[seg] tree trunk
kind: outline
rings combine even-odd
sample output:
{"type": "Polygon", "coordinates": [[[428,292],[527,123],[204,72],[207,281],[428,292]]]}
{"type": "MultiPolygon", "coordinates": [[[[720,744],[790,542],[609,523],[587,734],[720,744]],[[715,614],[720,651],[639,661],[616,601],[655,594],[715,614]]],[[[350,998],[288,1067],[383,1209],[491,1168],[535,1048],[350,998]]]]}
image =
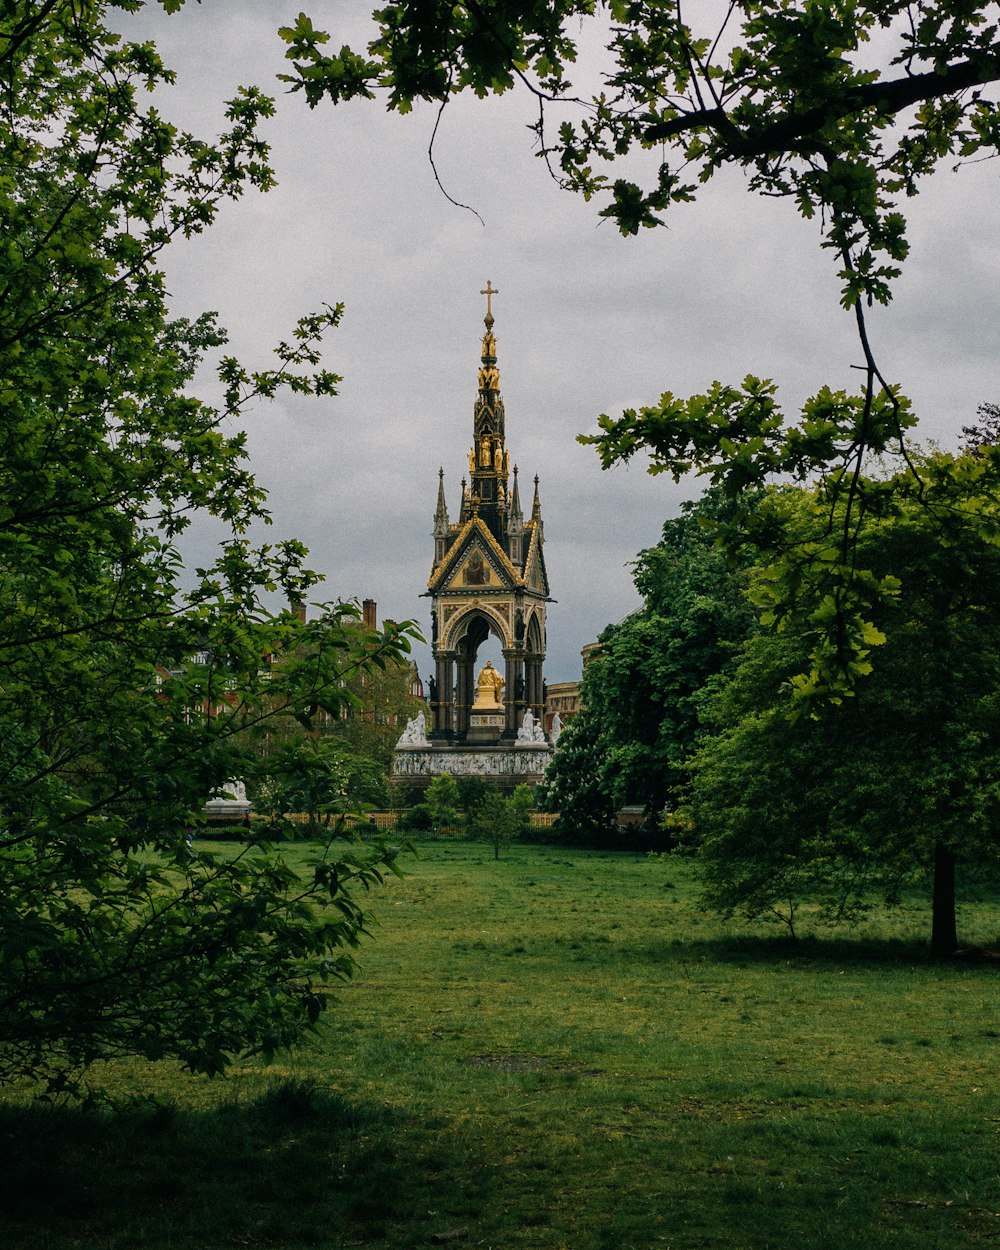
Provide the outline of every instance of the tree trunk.
{"type": "Polygon", "coordinates": [[[934,853],[931,953],[936,958],[950,958],[958,947],[955,902],[955,858],[951,849],[937,842],[934,853]]]}

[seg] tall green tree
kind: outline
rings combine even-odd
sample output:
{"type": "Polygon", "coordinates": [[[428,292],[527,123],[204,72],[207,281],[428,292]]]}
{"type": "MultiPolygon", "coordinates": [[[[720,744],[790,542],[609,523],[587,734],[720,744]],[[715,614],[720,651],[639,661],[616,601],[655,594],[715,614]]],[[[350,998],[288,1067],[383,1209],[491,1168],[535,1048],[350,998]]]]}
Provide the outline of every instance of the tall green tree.
{"type": "Polygon", "coordinates": [[[887,304],[907,255],[905,204],[934,172],[996,155],[1000,138],[1000,15],[993,4],[946,0],[788,0],[738,0],[726,5],[679,5],[656,0],[405,1],[374,11],[378,32],[366,50],[328,50],[329,37],[304,15],[282,31],[292,66],[287,79],[312,103],[382,96],[388,108],[406,112],[420,99],[442,104],[465,90],[481,96],[521,87],[537,98],[539,153],[562,185],[596,201],[626,236],[661,225],[676,206],[697,200],[701,188],[726,167],[744,171],[750,192],[791,202],[815,227],[839,278],[841,303],[855,321],[864,368],[859,392],[831,384],[806,401],[797,421],[782,413],[774,384],[763,376],[713,384],[704,394],[684,398],[667,391],[647,406],[600,418],[601,434],[591,437],[605,467],[646,451],[654,473],[702,473],[734,497],[768,480],[818,480],[823,500],[810,541],[825,557],[814,561],[800,539],[775,528],[763,533],[749,507],[726,530],[732,541],[767,542],[785,599],[779,611],[809,604],[815,625],[801,677],[788,691],[804,710],[850,691],[866,667],[874,612],[892,588],[858,563],[856,543],[869,517],[864,476],[873,456],[897,454],[918,480],[909,438],[914,416],[897,383],[880,367],[865,315],[872,303],[887,304]],[[589,27],[609,16],[601,90],[581,93],[572,80],[589,27]]]}
{"type": "MultiPolygon", "coordinates": [[[[382,806],[389,802],[389,777],[394,747],[406,722],[422,708],[424,702],[410,693],[413,665],[401,649],[383,646],[385,635],[367,628],[361,621],[345,618],[346,651],[325,675],[326,684],[337,686],[336,697],[325,707],[311,707],[311,716],[258,718],[245,736],[252,759],[250,773],[256,778],[254,795],[269,812],[316,812],[324,806],[327,815],[350,804],[382,806]],[[295,807],[293,797],[310,800],[306,806],[295,807]],[[307,787],[294,778],[312,778],[307,787]]],[[[315,639],[309,640],[315,627],[302,625],[300,650],[292,649],[272,658],[267,681],[314,684],[317,677],[315,639]]],[[[397,629],[389,622],[387,636],[394,637],[397,629]]]]}
{"type": "Polygon", "coordinates": [[[644,601],[641,609],[601,633],[599,654],[586,666],[581,687],[582,711],[567,729],[547,776],[547,805],[560,812],[560,831],[567,836],[606,840],[617,810],[626,805],[642,805],[653,822],[664,807],[676,805],[686,777],[685,766],[699,735],[699,702],[706,684],[724,669],[757,620],[745,596],[745,552],[738,561],[714,544],[714,525],[733,513],[728,502],[717,489],[682,507],[682,516],[666,521],[659,544],[640,553],[635,563],[635,584],[644,601]]]}
{"type": "Polygon", "coordinates": [[[599,762],[606,757],[601,724],[584,704],[561,733],[558,749],[546,771],[542,789],[542,805],[544,810],[558,814],[555,831],[558,836],[572,842],[585,845],[604,845],[614,838],[616,809],[607,778],[598,771],[599,762]]]}
{"type": "Polygon", "coordinates": [[[148,101],[147,90],[172,78],[152,45],[124,42],[107,27],[109,13],[139,5],[13,0],[0,13],[0,876],[0,1079],[30,1074],[64,1082],[98,1056],[174,1057],[195,1070],[216,1072],[243,1049],[269,1051],[298,1037],[325,1005],[324,979],[349,977],[366,918],[354,892],[372,887],[392,863],[390,853],[323,860],[308,878],[297,877],[267,846],[250,846],[234,858],[193,852],[188,839],[207,797],[244,773],[249,729],[282,714],[308,723],[319,709],[340,710],[345,675],[407,652],[407,630],[359,631],[353,607],[332,607],[308,625],[264,606],[274,591],[298,600],[315,581],[296,541],[253,547],[249,526],[268,519],[263,495],[246,463],[245,439],[222,428],[248,404],[283,388],[330,396],[338,379],[320,366],[320,337],[341,318],[338,306],[301,319],[268,368],[251,371],[223,352],[226,337],[211,313],[190,321],[170,317],[159,256],[167,245],[205,230],[225,201],[274,182],[258,127],[274,105],[253,88],[230,101],[226,133],[208,141],[174,127],[148,101]],[[211,568],[184,571],[176,542],[197,512],[218,518],[229,534],[211,568]],[[220,355],[221,406],[203,404],[188,389],[200,361],[220,355]],[[288,653],[296,663],[267,671],[261,656],[288,653]]]}
{"type": "MultiPolygon", "coordinates": [[[[800,615],[785,618],[782,631],[758,634],[748,642],[740,664],[711,709],[716,732],[703,741],[691,762],[693,777],[689,819],[709,902],[728,914],[779,915],[793,930],[798,904],[819,901],[822,916],[831,923],[856,919],[874,900],[895,901],[904,887],[926,886],[932,898],[931,945],[934,955],[949,956],[957,948],[956,875],[994,871],[1000,855],[1000,703],[1000,551],[957,515],[935,515],[936,505],[954,501],[954,480],[971,474],[965,506],[996,517],[997,498],[977,477],[975,453],[953,458],[938,452],[919,465],[924,481],[942,483],[946,498],[900,501],[900,483],[871,482],[888,506],[866,530],[858,548],[868,567],[903,578],[910,592],[884,602],[877,617],[884,636],[877,665],[851,698],[815,717],[791,718],[783,688],[799,674],[813,623],[800,615]]],[[[788,529],[810,530],[817,492],[789,489],[772,496],[764,507],[783,511],[788,529]]],[[[761,568],[755,592],[766,611],[772,596],[771,569],[761,568]]]]}

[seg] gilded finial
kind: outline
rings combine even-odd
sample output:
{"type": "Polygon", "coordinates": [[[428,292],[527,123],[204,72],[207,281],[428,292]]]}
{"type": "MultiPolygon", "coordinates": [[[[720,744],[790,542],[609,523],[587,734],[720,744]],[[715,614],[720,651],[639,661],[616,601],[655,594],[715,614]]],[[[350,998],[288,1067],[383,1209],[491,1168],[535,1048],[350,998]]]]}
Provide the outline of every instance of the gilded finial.
{"type": "Polygon", "coordinates": [[[488,280],[486,289],[482,289],[480,293],[487,296],[487,312],[485,320],[488,328],[492,327],[493,321],[491,307],[491,299],[492,295],[500,293],[498,289],[492,287],[491,280],[488,280]]]}
{"type": "Polygon", "coordinates": [[[482,367],[478,375],[478,384],[480,391],[498,391],[500,386],[499,372],[496,366],[496,341],[493,331],[494,320],[491,309],[492,295],[500,293],[492,286],[492,282],[488,280],[487,285],[480,293],[487,295],[487,314],[484,320],[485,328],[482,343],[482,367]]]}

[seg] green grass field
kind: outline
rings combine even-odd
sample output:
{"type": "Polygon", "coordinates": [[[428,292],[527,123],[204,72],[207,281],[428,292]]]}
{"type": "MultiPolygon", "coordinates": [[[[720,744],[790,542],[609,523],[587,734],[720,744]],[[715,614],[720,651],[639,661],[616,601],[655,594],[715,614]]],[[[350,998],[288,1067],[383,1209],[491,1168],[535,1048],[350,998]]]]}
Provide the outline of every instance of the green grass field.
{"type": "MultiPolygon", "coordinates": [[[[491,847],[455,841],[426,844],[376,900],[379,925],[355,984],[339,992],[315,1039],[276,1065],[242,1064],[224,1082],[185,1077],[164,1066],[117,1065],[93,1074],[117,1099],[120,1111],[84,1112],[8,1105],[1,1111],[0,1246],[28,1250],[211,1250],[215,1247],[429,1247],[438,1245],[579,1250],[885,1247],[942,1250],[1000,1242],[1000,1101],[996,1095],[1000,1048],[1000,965],[973,961],[934,965],[924,955],[929,920],[922,899],[877,918],[865,929],[791,943],[775,929],[724,924],[698,911],[686,864],[519,844],[494,863],[491,847]]],[[[964,940],[989,947],[1000,941],[1000,903],[985,895],[964,901],[959,917],[964,940]]]]}

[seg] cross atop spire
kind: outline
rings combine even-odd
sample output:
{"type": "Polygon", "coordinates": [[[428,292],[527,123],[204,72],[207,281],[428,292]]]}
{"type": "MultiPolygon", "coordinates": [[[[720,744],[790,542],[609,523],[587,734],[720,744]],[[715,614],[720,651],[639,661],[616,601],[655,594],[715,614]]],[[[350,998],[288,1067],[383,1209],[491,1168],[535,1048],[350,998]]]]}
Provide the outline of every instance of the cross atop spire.
{"type": "Polygon", "coordinates": [[[487,296],[487,314],[486,318],[488,323],[492,322],[491,299],[492,295],[500,293],[498,289],[492,287],[491,280],[488,280],[486,288],[482,289],[480,293],[487,296]]]}

